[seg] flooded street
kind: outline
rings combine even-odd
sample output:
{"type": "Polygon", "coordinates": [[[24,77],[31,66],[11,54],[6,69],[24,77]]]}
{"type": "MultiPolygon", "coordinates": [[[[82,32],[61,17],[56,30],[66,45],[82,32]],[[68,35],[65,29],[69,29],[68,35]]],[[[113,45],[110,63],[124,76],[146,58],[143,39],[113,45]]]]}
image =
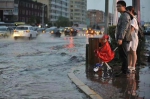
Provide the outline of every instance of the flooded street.
{"type": "Polygon", "coordinates": [[[89,99],[83,93],[79,91],[76,87],[70,80],[67,75],[71,68],[77,65],[81,62],[85,61],[85,49],[86,37],[82,36],[72,37],[53,38],[48,35],[41,34],[43,35],[39,35],[36,39],[31,40],[25,39],[21,39],[15,40],[12,38],[5,38],[7,39],[1,38],[0,41],[0,95],[0,99],[89,99]]]}
{"type": "MultiPolygon", "coordinates": [[[[119,77],[113,77],[109,79],[104,79],[103,76],[105,76],[105,72],[101,71],[97,73],[91,74],[85,74],[85,50],[88,39],[85,35],[79,35],[75,37],[67,37],[63,36],[60,38],[53,38],[46,34],[42,34],[35,39],[30,40],[26,39],[21,39],[15,40],[12,38],[5,38],[7,39],[1,38],[0,41],[0,95],[0,99],[90,99],[76,87],[68,77],[67,75],[72,67],[80,66],[76,72],[75,72],[77,77],[88,86],[95,91],[105,99],[150,99],[150,94],[149,96],[150,88],[150,82],[149,75],[150,77],[150,72],[149,63],[145,66],[141,66],[140,68],[137,68],[137,73],[131,74],[129,78],[119,77]]],[[[149,37],[147,37],[147,51],[148,53],[150,48],[149,41],[149,37]]]]}

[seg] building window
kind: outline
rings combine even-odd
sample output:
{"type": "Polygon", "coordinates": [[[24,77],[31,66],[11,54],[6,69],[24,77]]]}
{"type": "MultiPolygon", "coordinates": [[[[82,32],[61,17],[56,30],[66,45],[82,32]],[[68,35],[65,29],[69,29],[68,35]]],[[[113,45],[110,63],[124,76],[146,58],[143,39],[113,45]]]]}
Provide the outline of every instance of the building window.
{"type": "Polygon", "coordinates": [[[26,18],[26,22],[28,22],[28,18],[26,18]]]}
{"type": "Polygon", "coordinates": [[[22,10],[22,14],[25,15],[25,10],[22,10]]]}
{"type": "Polygon", "coordinates": [[[33,3],[32,5],[32,9],[34,7],[33,3]]]}
{"type": "Polygon", "coordinates": [[[26,15],[28,15],[28,11],[26,9],[26,15]]]}
{"type": "Polygon", "coordinates": [[[18,7],[14,7],[14,12],[17,13],[18,11],[18,7]]]}
{"type": "Polygon", "coordinates": [[[28,7],[28,3],[26,3],[26,7],[28,7]]]}

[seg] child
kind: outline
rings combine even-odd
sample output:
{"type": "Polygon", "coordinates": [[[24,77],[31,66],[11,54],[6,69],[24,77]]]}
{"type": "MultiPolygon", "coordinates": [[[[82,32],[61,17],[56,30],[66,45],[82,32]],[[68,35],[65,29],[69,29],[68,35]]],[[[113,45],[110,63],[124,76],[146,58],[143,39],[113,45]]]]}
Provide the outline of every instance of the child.
{"type": "Polygon", "coordinates": [[[99,64],[95,64],[97,65],[94,69],[94,71],[99,71],[96,69],[100,69],[98,68],[103,65],[103,62],[107,62],[111,61],[114,57],[115,54],[113,50],[112,52],[108,39],[109,41],[109,36],[105,34],[102,38],[101,40],[100,38],[100,41],[101,47],[100,47],[97,49],[95,51],[96,56],[99,58],[99,64]]]}

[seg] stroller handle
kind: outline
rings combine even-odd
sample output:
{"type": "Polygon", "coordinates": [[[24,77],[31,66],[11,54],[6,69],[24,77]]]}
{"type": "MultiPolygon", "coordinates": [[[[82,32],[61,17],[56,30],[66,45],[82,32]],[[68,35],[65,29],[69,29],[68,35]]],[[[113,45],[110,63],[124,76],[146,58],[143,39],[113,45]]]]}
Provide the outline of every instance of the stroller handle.
{"type": "Polygon", "coordinates": [[[117,46],[113,51],[115,51],[119,48],[117,46]]]}

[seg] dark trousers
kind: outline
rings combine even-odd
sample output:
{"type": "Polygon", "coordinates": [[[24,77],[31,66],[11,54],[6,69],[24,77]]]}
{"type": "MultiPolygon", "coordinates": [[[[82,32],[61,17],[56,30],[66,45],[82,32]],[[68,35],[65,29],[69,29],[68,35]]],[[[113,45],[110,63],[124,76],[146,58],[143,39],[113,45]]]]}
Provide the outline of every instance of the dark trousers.
{"type": "Polygon", "coordinates": [[[128,43],[126,42],[122,42],[122,45],[119,45],[118,49],[119,51],[119,55],[121,59],[122,63],[121,71],[124,73],[126,73],[128,70],[128,56],[127,47],[128,43]]]}

